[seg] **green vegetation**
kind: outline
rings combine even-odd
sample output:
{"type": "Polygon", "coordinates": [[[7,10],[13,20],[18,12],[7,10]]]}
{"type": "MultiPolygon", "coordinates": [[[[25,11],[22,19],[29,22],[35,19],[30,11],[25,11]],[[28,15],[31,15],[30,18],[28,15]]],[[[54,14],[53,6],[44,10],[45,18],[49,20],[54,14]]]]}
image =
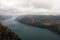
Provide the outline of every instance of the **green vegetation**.
{"type": "Polygon", "coordinates": [[[52,20],[49,19],[40,19],[41,22],[48,23],[52,20]]]}

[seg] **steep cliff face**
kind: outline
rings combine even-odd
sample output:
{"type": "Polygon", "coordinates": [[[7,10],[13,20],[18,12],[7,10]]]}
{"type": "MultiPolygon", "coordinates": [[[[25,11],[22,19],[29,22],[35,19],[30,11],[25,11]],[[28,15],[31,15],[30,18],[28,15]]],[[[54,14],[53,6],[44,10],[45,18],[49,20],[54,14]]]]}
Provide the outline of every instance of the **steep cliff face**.
{"type": "Polygon", "coordinates": [[[35,26],[40,28],[44,28],[49,30],[55,33],[60,35],[60,17],[59,19],[60,16],[49,16],[45,15],[47,16],[41,15],[27,15],[22,18],[20,19],[19,17],[15,20],[21,23],[23,23],[29,25],[35,26]]]}
{"type": "Polygon", "coordinates": [[[11,31],[12,30],[7,27],[8,26],[3,25],[0,21],[0,40],[21,40],[15,33],[11,31]]]}

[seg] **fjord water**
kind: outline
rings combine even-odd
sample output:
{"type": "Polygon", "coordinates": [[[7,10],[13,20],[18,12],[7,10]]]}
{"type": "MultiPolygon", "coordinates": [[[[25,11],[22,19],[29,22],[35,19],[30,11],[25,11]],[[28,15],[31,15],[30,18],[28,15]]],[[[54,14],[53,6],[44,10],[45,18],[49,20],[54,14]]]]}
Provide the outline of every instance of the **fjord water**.
{"type": "Polygon", "coordinates": [[[56,34],[46,29],[42,29],[37,27],[31,26],[21,23],[17,21],[14,21],[14,19],[8,19],[3,21],[5,25],[6,25],[10,28],[21,38],[23,39],[21,40],[60,40],[60,37],[56,34]]]}

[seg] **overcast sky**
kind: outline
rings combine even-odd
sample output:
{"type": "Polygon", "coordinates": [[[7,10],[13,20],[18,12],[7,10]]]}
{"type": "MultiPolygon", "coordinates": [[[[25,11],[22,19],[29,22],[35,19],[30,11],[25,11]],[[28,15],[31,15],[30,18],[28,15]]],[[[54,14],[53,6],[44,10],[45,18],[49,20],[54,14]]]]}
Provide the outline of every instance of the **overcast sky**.
{"type": "Polygon", "coordinates": [[[60,13],[60,0],[0,0],[0,15],[4,14],[5,15],[20,15],[24,14],[22,15],[31,14],[38,14],[42,15],[40,14],[47,15],[59,15],[60,13]]]}

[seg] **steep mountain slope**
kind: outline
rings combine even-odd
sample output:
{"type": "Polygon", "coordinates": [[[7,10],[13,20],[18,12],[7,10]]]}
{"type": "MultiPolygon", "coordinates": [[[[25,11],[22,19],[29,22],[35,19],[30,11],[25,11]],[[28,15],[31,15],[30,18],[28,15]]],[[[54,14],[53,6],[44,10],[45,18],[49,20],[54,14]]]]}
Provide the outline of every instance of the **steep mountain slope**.
{"type": "Polygon", "coordinates": [[[19,16],[16,20],[20,22],[28,25],[37,26],[41,28],[45,28],[53,32],[55,32],[55,33],[60,35],[60,16],[58,15],[59,16],[47,15],[27,15],[22,18],[19,18],[19,16]]]}

